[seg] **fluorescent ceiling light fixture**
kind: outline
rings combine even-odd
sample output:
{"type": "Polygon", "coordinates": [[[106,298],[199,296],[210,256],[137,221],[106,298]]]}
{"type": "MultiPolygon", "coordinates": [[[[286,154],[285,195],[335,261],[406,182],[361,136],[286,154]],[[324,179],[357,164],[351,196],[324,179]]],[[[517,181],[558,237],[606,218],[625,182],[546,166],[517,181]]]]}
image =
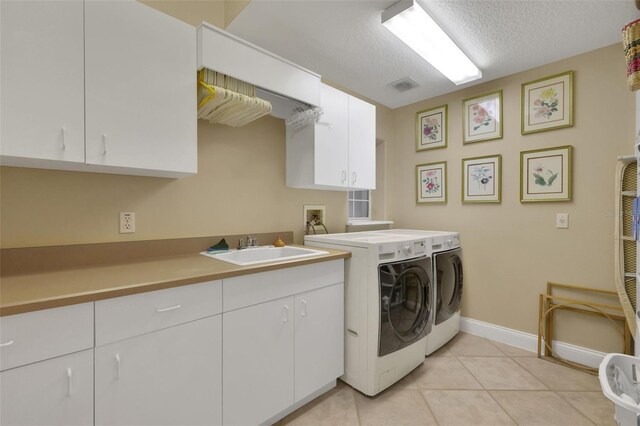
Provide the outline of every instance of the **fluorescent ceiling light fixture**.
{"type": "Polygon", "coordinates": [[[382,24],[401,40],[449,79],[457,85],[463,84],[478,79],[482,77],[482,72],[465,54],[415,0],[402,0],[382,12],[382,24]]]}

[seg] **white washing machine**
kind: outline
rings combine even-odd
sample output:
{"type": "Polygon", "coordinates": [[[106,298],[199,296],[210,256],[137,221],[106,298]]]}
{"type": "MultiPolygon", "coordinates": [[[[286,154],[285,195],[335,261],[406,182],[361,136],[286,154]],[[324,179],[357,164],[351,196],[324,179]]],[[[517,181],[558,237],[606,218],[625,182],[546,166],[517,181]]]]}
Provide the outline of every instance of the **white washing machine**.
{"type": "Polygon", "coordinates": [[[460,331],[460,315],[463,287],[463,274],[462,257],[459,234],[455,232],[397,229],[373,231],[383,235],[400,235],[427,238],[431,244],[434,284],[434,292],[433,297],[435,309],[432,328],[426,340],[426,355],[431,354],[449,341],[460,331]]]}
{"type": "Polygon", "coordinates": [[[366,395],[375,395],[399,380],[423,362],[426,348],[426,336],[430,332],[433,316],[433,269],[430,245],[427,238],[412,236],[382,235],[369,232],[314,235],[305,236],[305,245],[349,251],[353,255],[345,263],[345,372],[341,379],[366,395]]]}

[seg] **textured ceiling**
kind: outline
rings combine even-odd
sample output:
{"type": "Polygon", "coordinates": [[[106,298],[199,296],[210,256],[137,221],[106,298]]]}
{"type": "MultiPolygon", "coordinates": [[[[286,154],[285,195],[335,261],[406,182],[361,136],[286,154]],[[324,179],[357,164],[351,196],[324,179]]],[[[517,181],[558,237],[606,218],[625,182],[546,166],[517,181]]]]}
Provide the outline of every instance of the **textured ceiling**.
{"type": "MultiPolygon", "coordinates": [[[[422,5],[483,72],[483,79],[457,87],[381,25],[380,12],[397,0],[380,1],[253,0],[227,28],[230,32],[316,72],[328,79],[392,108],[398,107],[595,49],[621,42],[621,27],[640,16],[633,1],[615,0],[604,1],[482,0],[419,0],[422,5]],[[385,85],[409,75],[422,86],[400,94],[385,85]]],[[[624,59],[621,43],[620,61],[624,59]]]]}

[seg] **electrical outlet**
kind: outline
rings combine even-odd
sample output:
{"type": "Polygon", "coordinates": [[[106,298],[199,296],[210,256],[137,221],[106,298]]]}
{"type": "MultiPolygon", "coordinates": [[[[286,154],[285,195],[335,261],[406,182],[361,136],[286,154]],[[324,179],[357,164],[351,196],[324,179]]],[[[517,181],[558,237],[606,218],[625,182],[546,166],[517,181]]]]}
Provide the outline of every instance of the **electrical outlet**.
{"type": "Polygon", "coordinates": [[[135,233],[135,212],[120,212],[120,233],[135,233]]]}
{"type": "Polygon", "coordinates": [[[567,213],[558,213],[556,217],[556,228],[564,229],[568,229],[569,227],[569,214],[567,213]]]}

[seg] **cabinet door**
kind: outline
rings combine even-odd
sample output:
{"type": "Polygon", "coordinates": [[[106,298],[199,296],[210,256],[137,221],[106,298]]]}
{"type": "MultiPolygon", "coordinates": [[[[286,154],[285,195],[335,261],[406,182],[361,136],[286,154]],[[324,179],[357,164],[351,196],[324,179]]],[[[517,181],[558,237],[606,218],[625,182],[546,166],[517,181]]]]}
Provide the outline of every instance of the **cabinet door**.
{"type": "Polygon", "coordinates": [[[140,174],[154,175],[153,171],[166,171],[167,177],[197,172],[196,109],[196,37],[195,28],[136,1],[121,0],[117,1],[87,1],[85,13],[86,33],[86,124],[87,164],[103,166],[97,170],[118,171],[118,167],[140,170],[140,174]]]}
{"type": "MultiPolygon", "coordinates": [[[[40,1],[3,0],[0,4],[0,54],[1,118],[0,135],[2,164],[21,165],[18,159],[54,160],[84,163],[84,63],[83,0],[40,1]]],[[[46,161],[31,164],[46,168],[46,161]]]]}
{"type": "Polygon", "coordinates": [[[375,189],[376,179],[375,166],[376,168],[376,127],[375,106],[349,95],[349,186],[354,189],[375,189]]]}
{"type": "Polygon", "coordinates": [[[293,377],[294,369],[293,325],[294,321],[294,297],[289,297],[229,312],[223,314],[223,337],[224,341],[223,356],[223,386],[224,392],[223,421],[224,425],[255,425],[263,423],[294,403],[293,377]]]}
{"type": "Polygon", "coordinates": [[[344,370],[344,292],[343,283],[311,291],[295,296],[295,402],[299,401],[343,374],[344,370]]]}
{"type": "Polygon", "coordinates": [[[93,349],[72,354],[4,371],[0,375],[0,424],[5,426],[20,425],[65,425],[93,425],[93,349]]]}
{"type": "Polygon", "coordinates": [[[222,383],[221,370],[222,366],[221,353],[221,314],[100,347],[95,348],[95,425],[221,425],[222,383]]]}
{"type": "Polygon", "coordinates": [[[345,93],[326,85],[321,84],[321,105],[323,109],[323,114],[320,119],[320,123],[315,125],[315,184],[339,187],[347,187],[348,169],[348,156],[349,152],[348,143],[349,130],[348,125],[348,100],[349,96],[345,93]]]}

